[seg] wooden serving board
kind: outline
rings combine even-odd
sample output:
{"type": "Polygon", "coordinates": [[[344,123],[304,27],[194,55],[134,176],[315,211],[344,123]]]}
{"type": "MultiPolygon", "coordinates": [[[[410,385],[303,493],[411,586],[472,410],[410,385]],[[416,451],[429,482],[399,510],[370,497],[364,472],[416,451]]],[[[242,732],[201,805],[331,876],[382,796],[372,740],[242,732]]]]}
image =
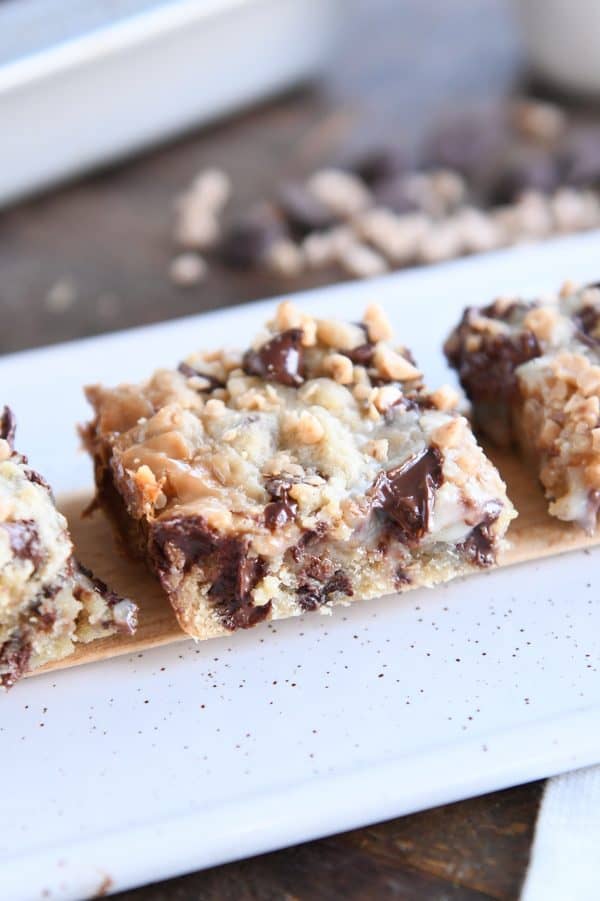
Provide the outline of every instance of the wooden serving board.
{"type": "MultiPolygon", "coordinates": [[[[132,598],[139,603],[139,628],[134,636],[117,635],[82,645],[69,657],[41,668],[34,673],[70,667],[134,652],[189,638],[180,628],[169,604],[156,581],[141,562],[133,561],[118,550],[109,522],[100,511],[84,519],[81,514],[91,499],[88,493],[59,497],[59,506],[68,519],[79,558],[118,593],[132,598]]],[[[514,455],[489,452],[508,485],[508,493],[519,513],[508,533],[510,545],[499,560],[499,566],[507,566],[600,544],[600,532],[590,537],[578,527],[558,521],[547,514],[545,498],[531,473],[514,455]]]]}

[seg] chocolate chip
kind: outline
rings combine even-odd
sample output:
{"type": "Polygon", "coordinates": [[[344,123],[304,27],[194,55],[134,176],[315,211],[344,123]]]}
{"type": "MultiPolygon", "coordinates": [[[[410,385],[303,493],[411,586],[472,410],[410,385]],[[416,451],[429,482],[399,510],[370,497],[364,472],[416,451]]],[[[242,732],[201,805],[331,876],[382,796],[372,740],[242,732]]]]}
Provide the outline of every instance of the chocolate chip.
{"type": "Polygon", "coordinates": [[[206,387],[199,389],[201,391],[212,391],[219,388],[224,388],[225,386],[223,382],[213,376],[196,369],[183,360],[177,367],[179,372],[187,378],[198,377],[204,380],[208,383],[206,387]]]}
{"type": "Polygon", "coordinates": [[[325,230],[335,225],[337,220],[323,204],[301,184],[292,182],[282,186],[279,192],[278,201],[294,237],[301,238],[314,231],[325,230]]]}
{"type": "Polygon", "coordinates": [[[413,542],[418,541],[428,531],[435,490],[441,485],[443,477],[441,452],[435,447],[430,447],[399,466],[379,474],[371,490],[372,506],[374,510],[385,516],[386,520],[399,530],[403,540],[413,542]]]}
{"type": "Polygon", "coordinates": [[[494,540],[491,530],[492,525],[497,520],[502,508],[500,503],[490,505],[483,520],[473,528],[463,543],[457,546],[459,550],[468,561],[481,567],[488,567],[495,563],[495,549],[494,540]]]}
{"type": "Polygon", "coordinates": [[[32,647],[31,643],[27,638],[17,635],[4,642],[0,648],[0,685],[7,689],[13,686],[18,679],[27,671],[32,651],[32,647]]]}
{"type": "Polygon", "coordinates": [[[268,254],[270,249],[275,242],[286,235],[286,229],[276,211],[270,205],[261,205],[234,224],[225,235],[220,248],[220,254],[224,262],[233,267],[242,268],[250,268],[261,264],[268,254]]]}
{"type": "Polygon", "coordinates": [[[527,190],[532,190],[549,194],[557,188],[561,180],[561,175],[557,161],[550,155],[542,150],[528,150],[515,155],[492,179],[488,189],[488,202],[494,205],[498,205],[511,203],[527,190]]]}
{"type": "Polygon", "coordinates": [[[257,350],[250,349],[244,356],[242,366],[247,375],[256,375],[268,381],[274,381],[286,386],[297,387],[304,382],[303,367],[303,360],[304,354],[302,344],[303,333],[301,329],[294,328],[283,332],[264,344],[257,350]]]}
{"type": "Polygon", "coordinates": [[[390,177],[378,183],[373,190],[373,194],[375,205],[380,207],[384,207],[399,215],[405,214],[417,211],[421,208],[417,199],[414,195],[414,192],[410,192],[406,179],[402,176],[400,177],[390,177]]]}
{"type": "Polygon", "coordinates": [[[489,167],[494,160],[502,158],[510,138],[505,117],[502,111],[496,109],[488,111],[474,111],[460,114],[440,125],[428,139],[424,152],[426,162],[430,165],[443,167],[455,170],[468,177],[476,178],[481,175],[482,170],[489,167]]]}
{"type": "Polygon", "coordinates": [[[31,561],[35,567],[39,566],[45,558],[45,553],[42,547],[38,530],[33,520],[20,520],[1,523],[0,526],[8,535],[11,548],[13,553],[17,558],[31,561]]]}
{"type": "Polygon", "coordinates": [[[399,175],[406,173],[410,166],[409,158],[405,149],[397,145],[390,145],[373,149],[358,159],[352,166],[352,170],[370,186],[374,187],[399,175]]]}
{"type": "Polygon", "coordinates": [[[12,450],[14,448],[14,442],[16,430],[16,420],[12,411],[8,406],[4,406],[2,414],[0,417],[0,439],[6,440],[12,450]]]}
{"type": "Polygon", "coordinates": [[[316,578],[312,578],[300,585],[297,590],[298,602],[302,609],[308,612],[313,611],[329,600],[329,596],[334,593],[342,593],[347,596],[353,596],[353,589],[350,580],[343,570],[337,569],[333,574],[326,582],[320,584],[316,578]]]}
{"type": "Polygon", "coordinates": [[[592,187],[600,184],[600,129],[596,126],[585,126],[580,129],[574,130],[571,135],[566,148],[563,154],[562,161],[564,169],[564,181],[568,184],[578,187],[592,187]]]}

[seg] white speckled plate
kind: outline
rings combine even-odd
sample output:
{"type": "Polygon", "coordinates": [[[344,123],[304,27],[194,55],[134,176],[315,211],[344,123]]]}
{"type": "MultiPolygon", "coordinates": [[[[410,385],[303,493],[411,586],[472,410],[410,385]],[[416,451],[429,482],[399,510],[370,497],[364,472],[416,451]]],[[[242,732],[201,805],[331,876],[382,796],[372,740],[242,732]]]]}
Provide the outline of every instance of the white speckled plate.
{"type": "MultiPolygon", "coordinates": [[[[3,775],[0,827],[0,899],[75,899],[142,883],[600,761],[600,591],[596,579],[600,547],[475,577],[441,588],[337,609],[332,617],[314,615],[195,646],[189,642],[26,680],[0,700],[0,757],[3,775]]],[[[0,359],[1,400],[12,404],[21,419],[19,443],[60,492],[90,485],[90,465],[78,452],[72,424],[88,415],[79,389],[81,382],[141,377],[156,365],[173,363],[195,346],[243,342],[273,305],[261,304],[0,359]]],[[[304,295],[299,300],[318,313],[355,318],[369,299],[381,300],[433,384],[448,379],[439,344],[465,304],[485,302],[498,293],[551,291],[566,277],[594,281],[600,274],[600,232],[304,295]]]]}

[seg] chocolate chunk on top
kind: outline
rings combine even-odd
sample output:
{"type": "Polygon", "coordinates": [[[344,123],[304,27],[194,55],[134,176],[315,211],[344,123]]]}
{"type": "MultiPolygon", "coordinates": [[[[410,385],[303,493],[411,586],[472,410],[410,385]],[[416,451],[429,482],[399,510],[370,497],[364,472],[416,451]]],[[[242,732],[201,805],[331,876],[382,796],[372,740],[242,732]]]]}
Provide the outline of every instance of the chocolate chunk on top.
{"type": "Polygon", "coordinates": [[[252,349],[246,352],[243,359],[243,369],[246,374],[252,375],[290,387],[299,387],[304,381],[303,365],[304,359],[302,344],[303,333],[301,329],[292,328],[277,335],[256,350],[252,349]]]}
{"type": "Polygon", "coordinates": [[[382,511],[386,518],[398,528],[408,541],[417,541],[428,531],[435,490],[443,483],[442,456],[437,448],[431,447],[426,449],[419,455],[412,457],[400,466],[380,473],[372,489],[373,509],[382,511]]]}

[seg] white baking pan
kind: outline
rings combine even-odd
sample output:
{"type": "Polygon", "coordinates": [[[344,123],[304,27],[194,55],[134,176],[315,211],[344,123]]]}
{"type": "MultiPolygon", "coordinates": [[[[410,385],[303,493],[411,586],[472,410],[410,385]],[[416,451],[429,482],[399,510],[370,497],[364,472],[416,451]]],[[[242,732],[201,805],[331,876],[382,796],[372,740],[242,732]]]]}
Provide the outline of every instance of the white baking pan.
{"type": "Polygon", "coordinates": [[[329,53],[343,0],[114,0],[110,3],[93,0],[10,0],[0,4],[0,204],[95,166],[123,156],[229,112],[315,74],[329,53]]]}

